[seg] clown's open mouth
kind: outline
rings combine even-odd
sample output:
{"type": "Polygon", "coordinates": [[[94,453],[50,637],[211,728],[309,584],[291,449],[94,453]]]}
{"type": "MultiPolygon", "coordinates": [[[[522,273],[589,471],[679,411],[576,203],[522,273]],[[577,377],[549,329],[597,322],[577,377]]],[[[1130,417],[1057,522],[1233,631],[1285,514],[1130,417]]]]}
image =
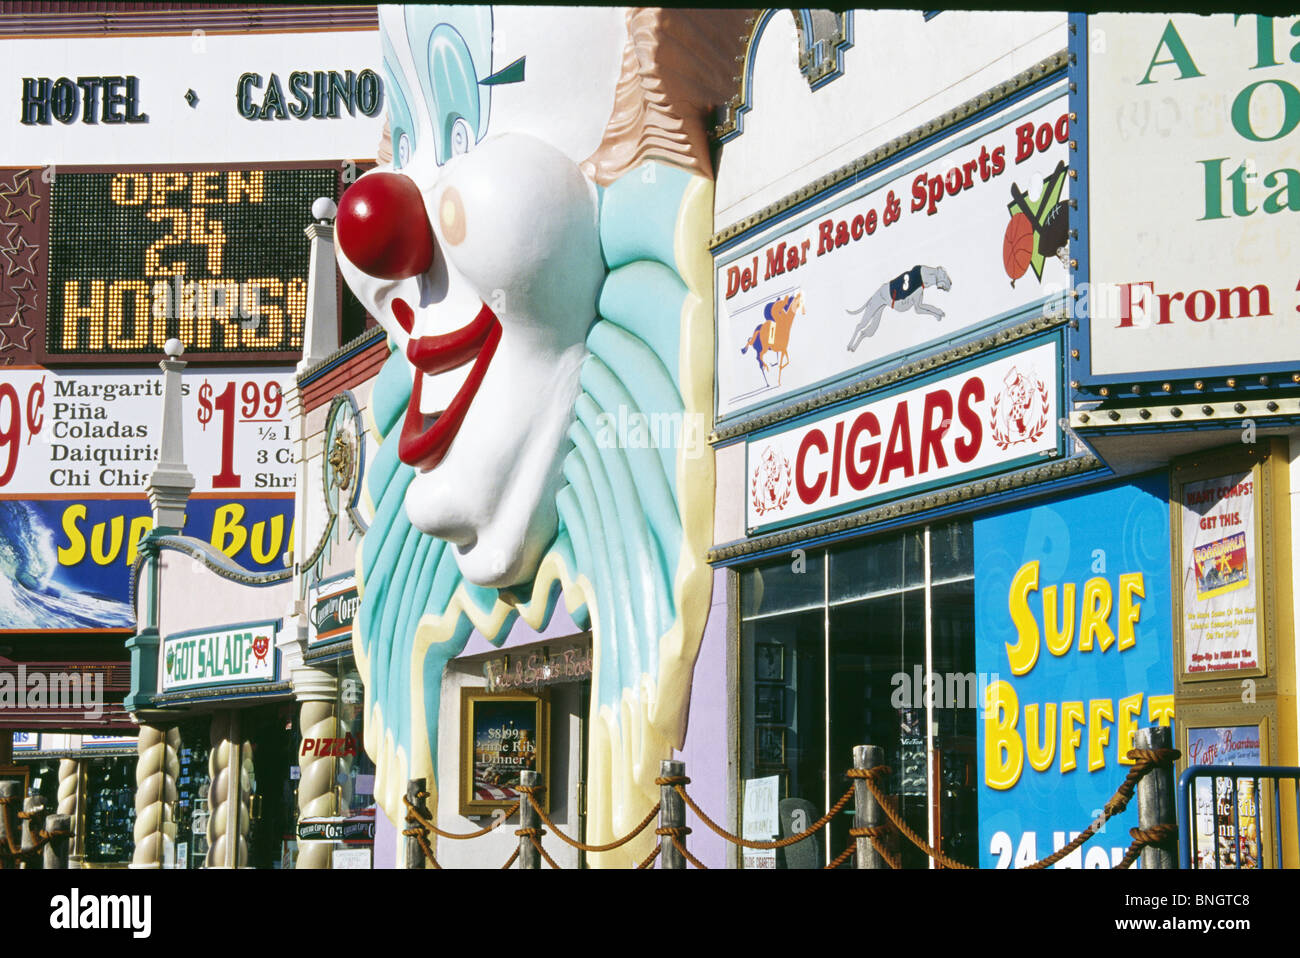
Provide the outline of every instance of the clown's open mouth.
{"type": "MultiPolygon", "coordinates": [[[[468,324],[449,333],[409,339],[406,356],[415,368],[414,383],[398,447],[399,459],[422,470],[431,470],[439,464],[450,448],[482,382],[502,334],[502,328],[495,314],[484,303],[476,318],[468,324]],[[421,412],[421,403],[424,375],[436,376],[470,363],[474,363],[466,378],[444,410],[431,415],[421,412]]],[[[409,333],[414,319],[412,309],[400,298],[392,306],[396,321],[409,333]]]]}

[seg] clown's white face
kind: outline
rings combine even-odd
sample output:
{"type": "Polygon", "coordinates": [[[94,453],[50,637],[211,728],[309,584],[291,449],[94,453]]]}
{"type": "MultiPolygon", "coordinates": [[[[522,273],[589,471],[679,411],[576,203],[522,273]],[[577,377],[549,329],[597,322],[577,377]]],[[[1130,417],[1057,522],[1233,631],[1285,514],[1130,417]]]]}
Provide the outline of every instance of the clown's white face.
{"type": "MultiPolygon", "coordinates": [[[[491,19],[465,8],[434,23],[411,24],[410,17],[436,18],[432,7],[383,12],[390,120],[395,162],[361,178],[343,195],[338,218],[338,259],[343,275],[366,309],[382,323],[412,367],[413,391],[399,439],[399,456],[418,471],[406,494],[405,509],[416,528],[452,543],[464,577],[478,584],[503,588],[531,579],[557,528],[555,503],[589,327],[605,272],[599,244],[596,190],[566,151],[528,130],[488,131],[488,94],[482,92],[492,58],[491,19]],[[419,28],[419,39],[408,42],[406,31],[419,28]]],[[[591,125],[596,139],[608,111],[591,125]]],[[[586,144],[562,142],[567,149],[586,150],[586,144]]]]}

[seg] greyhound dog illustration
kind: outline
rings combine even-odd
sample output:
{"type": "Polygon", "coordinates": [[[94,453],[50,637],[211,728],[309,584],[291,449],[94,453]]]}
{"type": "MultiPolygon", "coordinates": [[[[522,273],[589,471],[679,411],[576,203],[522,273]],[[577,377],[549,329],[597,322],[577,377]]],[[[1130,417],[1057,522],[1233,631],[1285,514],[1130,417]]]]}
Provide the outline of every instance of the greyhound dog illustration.
{"type": "Polygon", "coordinates": [[[900,312],[910,309],[932,315],[941,320],[945,315],[944,311],[923,302],[923,289],[932,286],[945,291],[951,290],[951,280],[944,267],[932,267],[917,265],[910,270],[881,285],[862,307],[846,311],[850,314],[862,314],[863,318],[855,329],[847,348],[854,352],[863,338],[874,334],[880,324],[884,309],[890,307],[900,312]]]}
{"type": "Polygon", "coordinates": [[[781,383],[782,370],[789,364],[788,347],[789,335],[796,314],[805,312],[801,292],[779,298],[764,307],[765,320],[754,328],[741,350],[743,356],[752,346],[765,383],[770,386],[766,374],[770,367],[763,359],[764,354],[770,351],[778,354],[778,387],[781,383]]]}

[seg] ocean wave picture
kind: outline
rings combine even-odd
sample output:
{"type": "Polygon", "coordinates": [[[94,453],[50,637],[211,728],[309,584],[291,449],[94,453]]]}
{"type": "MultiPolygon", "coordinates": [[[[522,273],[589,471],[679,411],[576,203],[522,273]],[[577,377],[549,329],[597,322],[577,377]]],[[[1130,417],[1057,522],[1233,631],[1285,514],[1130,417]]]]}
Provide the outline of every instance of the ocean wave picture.
{"type": "Polygon", "coordinates": [[[131,628],[135,618],[129,604],[117,599],[71,589],[55,580],[59,569],[53,533],[36,511],[24,501],[0,500],[0,629],[58,629],[131,628]]]}

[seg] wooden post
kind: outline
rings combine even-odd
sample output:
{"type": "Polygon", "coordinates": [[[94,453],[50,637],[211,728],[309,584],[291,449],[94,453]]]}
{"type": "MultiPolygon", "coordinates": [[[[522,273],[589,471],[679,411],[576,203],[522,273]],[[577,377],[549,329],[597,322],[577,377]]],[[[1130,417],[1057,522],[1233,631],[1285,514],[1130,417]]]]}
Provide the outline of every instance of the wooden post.
{"type": "MultiPolygon", "coordinates": [[[[519,868],[524,869],[540,869],[540,853],[528,836],[522,834],[519,838],[519,868]]],[[[520,829],[540,829],[540,820],[527,795],[521,795],[520,808],[520,829]]],[[[527,787],[540,788],[542,783],[541,773],[531,770],[523,770],[520,774],[520,785],[527,787]]]]}
{"type": "MultiPolygon", "coordinates": [[[[423,778],[409,780],[406,796],[419,814],[427,819],[431,820],[426,800],[422,795],[426,790],[427,779],[423,778]]],[[[405,868],[410,869],[426,869],[426,859],[423,849],[415,836],[406,836],[405,841],[405,868]]],[[[431,847],[434,840],[431,835],[426,837],[431,847]]],[[[406,827],[419,827],[413,823],[408,822],[406,827]]]]}
{"type": "Polygon", "coordinates": [[[15,781],[1,781],[0,786],[0,846],[4,851],[4,856],[0,856],[0,867],[8,867],[17,868],[19,864],[16,859],[10,864],[6,864],[11,835],[14,840],[13,844],[17,845],[18,831],[16,824],[22,783],[15,781]]]}
{"type": "Polygon", "coordinates": [[[48,869],[68,869],[68,851],[71,834],[71,817],[63,814],[54,814],[47,817],[46,822],[46,827],[51,837],[43,851],[43,868],[48,869]]]}
{"type": "MultiPolygon", "coordinates": [[[[865,779],[854,779],[854,799],[855,803],[854,828],[879,827],[884,821],[883,812],[869,788],[865,779]]],[[[868,837],[855,838],[855,869],[884,869],[889,867],[884,857],[879,854],[868,837]]],[[[867,769],[882,765],[884,758],[883,748],[874,746],[862,745],[853,748],[853,765],[855,769],[867,769]]]]}
{"type": "MultiPolygon", "coordinates": [[[[1176,809],[1174,771],[1171,764],[1156,767],[1147,773],[1138,784],[1136,792],[1138,807],[1139,828],[1146,830],[1158,824],[1176,824],[1176,809]]],[[[1176,840],[1162,846],[1145,845],[1140,852],[1141,869],[1173,869],[1178,867],[1176,840]]],[[[1172,732],[1170,726],[1141,728],[1134,735],[1134,748],[1156,750],[1172,748],[1172,732]]]]}
{"type": "MultiPolygon", "coordinates": [[[[673,785],[661,785],[659,824],[661,828],[681,828],[685,826],[685,804],[681,796],[673,785]]],[[[661,835],[660,868],[683,870],[687,867],[686,859],[678,850],[668,835],[661,835]]],[[[680,778],[685,776],[685,763],[678,760],[661,760],[660,777],[680,778]]]]}
{"type": "MultiPolygon", "coordinates": [[[[24,799],[23,810],[27,817],[21,821],[21,847],[24,852],[30,852],[36,848],[45,817],[44,802],[39,795],[29,795],[24,799]]],[[[42,860],[40,856],[32,855],[23,859],[21,867],[25,869],[38,870],[42,868],[42,860]]]]}

